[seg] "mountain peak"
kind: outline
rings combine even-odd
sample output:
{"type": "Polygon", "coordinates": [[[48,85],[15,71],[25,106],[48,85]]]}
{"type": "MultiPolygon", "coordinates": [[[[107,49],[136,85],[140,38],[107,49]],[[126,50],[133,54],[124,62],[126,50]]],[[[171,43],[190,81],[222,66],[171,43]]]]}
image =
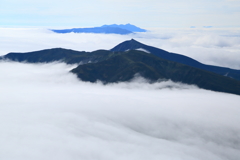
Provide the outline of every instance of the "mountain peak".
{"type": "Polygon", "coordinates": [[[144,44],[141,43],[135,40],[136,39],[130,39],[132,40],[125,41],[123,42],[111,49],[111,51],[119,52],[119,51],[123,52],[122,51],[130,50],[134,50],[139,48],[143,48],[144,44]]]}
{"type": "Polygon", "coordinates": [[[129,40],[132,42],[137,42],[140,43],[134,39],[129,40]]]}

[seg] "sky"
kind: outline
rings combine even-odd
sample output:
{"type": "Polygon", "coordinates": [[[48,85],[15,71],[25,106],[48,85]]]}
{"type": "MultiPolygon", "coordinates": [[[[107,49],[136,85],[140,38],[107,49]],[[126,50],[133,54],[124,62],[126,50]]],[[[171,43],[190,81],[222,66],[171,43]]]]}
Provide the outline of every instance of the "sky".
{"type": "Polygon", "coordinates": [[[240,27],[240,0],[181,0],[147,0],[90,0],[86,1],[72,0],[34,0],[36,1],[28,0],[0,0],[0,27],[53,27],[57,28],[76,27],[87,27],[100,26],[106,24],[123,24],[130,23],[146,29],[150,28],[169,27],[188,27],[192,26],[201,27],[205,26],[224,27],[240,27]]]}

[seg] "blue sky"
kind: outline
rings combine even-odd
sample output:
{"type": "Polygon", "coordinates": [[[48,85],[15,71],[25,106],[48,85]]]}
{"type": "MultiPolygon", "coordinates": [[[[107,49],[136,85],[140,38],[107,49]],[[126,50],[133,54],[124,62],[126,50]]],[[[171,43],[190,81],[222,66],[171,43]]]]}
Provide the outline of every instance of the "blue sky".
{"type": "Polygon", "coordinates": [[[85,1],[75,0],[4,0],[0,0],[0,27],[70,27],[77,27],[100,26],[104,24],[114,24],[112,23],[123,24],[130,23],[145,28],[168,27],[186,27],[195,26],[200,27],[204,26],[225,27],[240,27],[240,0],[203,0],[199,1],[195,0],[170,0],[166,1],[160,0],[92,0],[85,1]]]}

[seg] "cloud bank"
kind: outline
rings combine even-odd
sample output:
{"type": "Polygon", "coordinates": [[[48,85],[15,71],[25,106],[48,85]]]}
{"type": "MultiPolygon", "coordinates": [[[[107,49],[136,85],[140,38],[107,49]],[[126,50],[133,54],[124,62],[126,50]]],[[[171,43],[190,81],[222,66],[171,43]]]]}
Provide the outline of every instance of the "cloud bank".
{"type": "Polygon", "coordinates": [[[0,62],[0,69],[0,105],[0,159],[15,159],[20,160],[41,159],[57,159],[61,160],[70,159],[102,160],[123,159],[153,159],[200,160],[204,159],[219,160],[238,160],[240,156],[240,110],[239,106],[240,102],[239,96],[202,90],[193,86],[183,85],[171,82],[161,82],[150,85],[143,85],[145,80],[137,78],[130,82],[103,86],[100,82],[94,84],[79,81],[76,76],[68,72],[73,67],[62,63],[38,64],[26,64],[11,62],[0,62]]]}
{"type": "Polygon", "coordinates": [[[60,34],[54,33],[46,29],[30,28],[0,28],[0,56],[12,52],[26,52],[59,47],[64,48],[82,51],[93,51],[99,49],[110,49],[122,42],[133,38],[143,43],[163,49],[168,51],[185,55],[193,58],[201,62],[206,64],[222,66],[236,69],[240,69],[240,52],[239,54],[240,46],[240,29],[200,29],[196,28],[192,29],[153,29],[146,33],[140,33],[127,35],[105,34],[84,34],[86,33],[78,34],[74,33],[66,34],[60,34]]]}

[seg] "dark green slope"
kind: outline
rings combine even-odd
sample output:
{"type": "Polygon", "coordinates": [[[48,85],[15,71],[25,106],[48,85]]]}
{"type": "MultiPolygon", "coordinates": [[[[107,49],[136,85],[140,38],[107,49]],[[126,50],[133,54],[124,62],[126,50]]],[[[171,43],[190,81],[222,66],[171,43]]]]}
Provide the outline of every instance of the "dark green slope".
{"type": "Polygon", "coordinates": [[[94,62],[101,61],[106,59],[114,55],[114,53],[110,51],[104,50],[99,50],[91,52],[87,52],[83,51],[81,52],[67,49],[59,48],[53,48],[55,49],[50,49],[38,51],[31,52],[25,53],[10,53],[2,57],[0,57],[0,61],[2,59],[6,59],[14,61],[22,62],[35,63],[46,63],[56,61],[62,61],[68,64],[80,63],[80,62],[84,63],[88,63],[89,61],[94,62]]]}
{"type": "Polygon", "coordinates": [[[156,56],[139,51],[130,51],[110,58],[104,61],[82,65],[80,65],[76,68],[71,71],[76,74],[78,77],[84,81],[88,81],[93,82],[100,80],[106,83],[114,82],[127,81],[133,78],[135,74],[139,73],[142,76],[152,81],[153,82],[159,79],[170,79],[176,82],[180,82],[188,84],[192,84],[196,85],[201,88],[210,90],[223,92],[236,94],[240,95],[240,81],[236,80],[223,76],[210,72],[199,69],[179,63],[166,60],[156,57],[156,56]]]}

